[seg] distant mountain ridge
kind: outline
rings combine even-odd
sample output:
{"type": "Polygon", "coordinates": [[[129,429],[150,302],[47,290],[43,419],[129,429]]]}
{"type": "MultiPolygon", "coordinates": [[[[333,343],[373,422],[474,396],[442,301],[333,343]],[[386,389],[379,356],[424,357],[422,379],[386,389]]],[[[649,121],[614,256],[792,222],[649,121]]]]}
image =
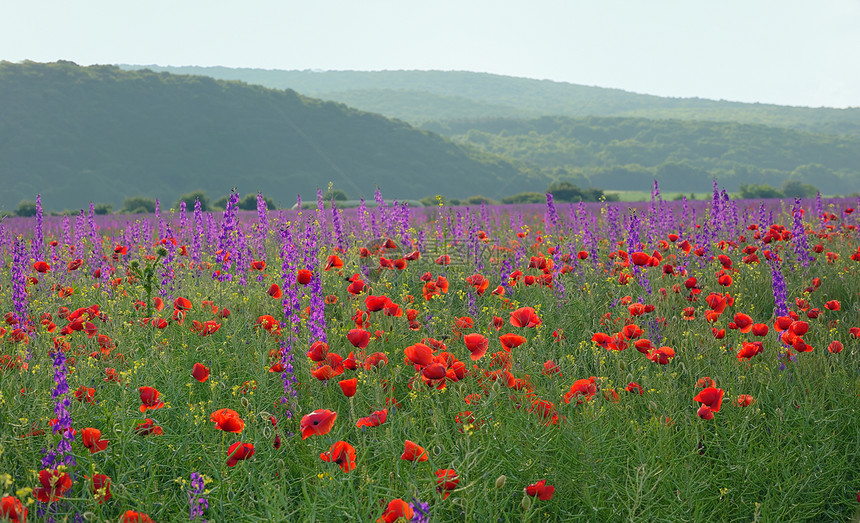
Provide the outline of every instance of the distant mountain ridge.
{"type": "Polygon", "coordinates": [[[129,69],[147,68],[156,71],[203,75],[230,80],[240,80],[273,88],[295,90],[303,94],[345,103],[351,106],[417,124],[435,120],[453,120],[465,118],[514,118],[548,116],[623,116],[664,119],[727,121],[792,128],[809,132],[860,136],[860,108],[839,109],[798,107],[711,100],[696,98],[671,98],[633,93],[617,89],[462,71],[382,71],[370,72],[348,71],[294,71],[215,67],[176,67],[121,65],[129,69]],[[414,103],[417,92],[432,94],[418,108],[414,103]],[[467,113],[463,111],[463,99],[476,103],[467,113]]]}
{"type": "Polygon", "coordinates": [[[543,190],[549,182],[539,176],[529,178],[511,164],[455,144],[442,137],[381,116],[302,96],[294,92],[202,77],[143,71],[126,71],[114,66],[82,67],[68,61],[46,64],[0,62],[0,175],[4,183],[0,205],[7,210],[40,192],[46,209],[80,208],[92,201],[119,205],[127,196],[140,195],[160,198],[165,205],[171,205],[181,193],[204,189],[214,199],[235,187],[243,194],[260,191],[285,207],[293,204],[298,193],[308,200],[331,182],[354,198],[371,198],[378,185],[386,198],[418,198],[438,194],[460,198],[481,193],[495,198],[526,190],[543,190]]]}

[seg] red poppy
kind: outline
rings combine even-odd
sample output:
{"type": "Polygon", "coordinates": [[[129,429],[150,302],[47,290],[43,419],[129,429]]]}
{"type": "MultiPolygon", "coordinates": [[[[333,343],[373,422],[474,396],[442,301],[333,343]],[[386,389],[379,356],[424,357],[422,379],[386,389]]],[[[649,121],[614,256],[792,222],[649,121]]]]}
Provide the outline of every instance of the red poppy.
{"type": "Polygon", "coordinates": [[[337,412],[324,409],[318,409],[303,417],[301,421],[302,438],[305,439],[312,435],[326,435],[332,428],[333,424],[337,417],[337,412]]]}
{"type": "Polygon", "coordinates": [[[543,369],[542,374],[549,376],[556,374],[561,378],[561,370],[556,363],[551,360],[547,360],[543,365],[543,369]]]}
{"type": "Polygon", "coordinates": [[[424,448],[409,440],[406,440],[404,453],[401,455],[401,459],[411,461],[416,461],[421,462],[429,460],[429,455],[424,448]]]}
{"type": "Polygon", "coordinates": [[[370,416],[360,418],[356,424],[357,427],[360,428],[365,426],[370,427],[375,427],[380,425],[386,422],[387,418],[387,409],[384,409],[373,412],[370,416]]]}
{"type": "Polygon", "coordinates": [[[573,398],[577,398],[577,404],[580,404],[593,398],[597,391],[596,377],[589,377],[591,378],[575,380],[568,393],[565,394],[564,401],[569,404],[573,398]]]}
{"type": "Polygon", "coordinates": [[[283,293],[281,289],[277,284],[273,283],[267,291],[267,294],[274,299],[278,299],[282,297],[283,293]]]}
{"type": "Polygon", "coordinates": [[[253,260],[251,264],[251,268],[255,270],[261,271],[265,269],[266,265],[265,261],[261,260],[253,260]]]}
{"type": "Polygon", "coordinates": [[[701,405],[697,411],[697,415],[701,418],[705,420],[710,420],[714,418],[713,412],[710,408],[705,405],[701,405]]]}
{"type": "Polygon", "coordinates": [[[834,354],[837,354],[843,350],[843,345],[840,341],[836,340],[833,340],[828,346],[828,351],[834,354]]]}
{"type": "Polygon", "coordinates": [[[192,303],[187,299],[183,297],[179,297],[175,300],[173,305],[175,310],[180,311],[186,311],[192,309],[192,303]]]}
{"type": "Polygon", "coordinates": [[[39,481],[42,486],[34,489],[33,492],[38,500],[44,503],[51,503],[59,500],[72,486],[72,478],[66,473],[55,470],[42,469],[39,473],[39,481]]]}
{"type": "Polygon", "coordinates": [[[82,442],[84,446],[89,449],[91,453],[94,453],[105,450],[108,444],[108,440],[101,440],[101,434],[100,430],[89,427],[82,430],[82,442]]]}
{"type": "Polygon", "coordinates": [[[113,497],[110,491],[111,479],[107,476],[103,474],[94,474],[91,481],[90,490],[96,500],[101,504],[113,497]]]}
{"type": "Polygon", "coordinates": [[[551,485],[546,485],[546,480],[543,479],[535,483],[526,487],[526,494],[530,496],[537,497],[541,500],[546,501],[552,499],[555,491],[555,487],[551,485]]]}
{"type": "Polygon", "coordinates": [[[761,323],[757,323],[752,325],[751,332],[756,336],[766,336],[769,330],[768,325],[761,323]]]}
{"type": "Polygon", "coordinates": [[[470,352],[470,356],[471,360],[476,361],[485,355],[488,348],[488,339],[483,335],[475,333],[467,334],[463,338],[467,348],[470,352]]]}
{"type": "Polygon", "coordinates": [[[444,364],[436,362],[429,365],[423,368],[422,374],[425,378],[429,380],[433,380],[440,379],[446,376],[447,370],[446,366],[444,364]]]}
{"type": "Polygon", "coordinates": [[[33,269],[38,272],[43,274],[49,272],[51,268],[49,264],[44,261],[38,261],[33,264],[33,269]]]}
{"type": "Polygon", "coordinates": [[[89,388],[85,386],[81,386],[75,391],[74,395],[76,399],[80,402],[85,402],[91,404],[94,402],[95,388],[89,388]]]}
{"type": "Polygon", "coordinates": [[[330,255],[327,259],[326,264],[323,271],[328,271],[333,268],[338,269],[343,267],[343,261],[336,255],[330,255]]]}
{"type": "Polygon", "coordinates": [[[699,402],[710,409],[713,412],[719,412],[724,393],[723,389],[719,389],[712,387],[707,387],[700,392],[694,397],[694,401],[699,402]]]}
{"type": "Polygon", "coordinates": [[[199,382],[206,382],[210,374],[210,370],[206,367],[200,363],[194,363],[191,375],[199,382]]]}
{"type": "Polygon", "coordinates": [[[354,347],[362,349],[366,348],[368,346],[370,339],[370,333],[363,329],[357,329],[352,329],[348,332],[347,337],[350,342],[354,347]]]}
{"type": "Polygon", "coordinates": [[[542,320],[538,317],[533,308],[529,307],[523,307],[510,313],[510,323],[515,327],[535,327],[542,324],[542,320]]]}
{"type": "Polygon", "coordinates": [[[140,407],[140,412],[142,413],[150,409],[159,409],[164,407],[164,403],[159,400],[160,392],[155,389],[154,387],[144,386],[139,388],[140,399],[142,404],[140,407]]]}
{"type": "Polygon", "coordinates": [[[749,360],[754,356],[762,352],[763,352],[763,344],[760,342],[743,342],[742,347],[737,355],[738,360],[745,359],[749,360]]]}
{"type": "Polygon", "coordinates": [[[345,441],[339,441],[331,445],[329,451],[321,453],[320,457],[323,461],[337,463],[346,474],[355,468],[356,453],[354,447],[345,441]]]}
{"type": "Polygon", "coordinates": [[[625,387],[625,391],[632,393],[638,393],[640,396],[643,395],[643,390],[641,386],[637,383],[635,382],[631,382],[625,387]]]}
{"type": "Polygon", "coordinates": [[[134,430],[135,434],[142,436],[153,435],[163,435],[163,430],[160,426],[156,425],[152,419],[147,418],[143,423],[136,425],[134,430]]]}
{"type": "Polygon", "coordinates": [[[241,433],[244,428],[244,421],[240,418],[238,413],[230,409],[223,408],[212,413],[209,420],[216,423],[215,428],[226,432],[241,433]]]}
{"type": "Polygon", "coordinates": [[[837,300],[831,300],[825,303],[825,308],[832,311],[838,311],[841,309],[841,305],[839,301],[837,300]]]}
{"type": "Polygon", "coordinates": [[[738,406],[745,407],[749,406],[755,402],[753,396],[746,394],[741,394],[736,398],[736,402],[738,406]]]}
{"type": "Polygon", "coordinates": [[[377,523],[393,523],[401,519],[409,521],[413,518],[414,512],[410,505],[400,498],[392,500],[387,506],[381,517],[377,519],[377,523]]]}
{"type": "Polygon", "coordinates": [[[518,347],[528,340],[524,337],[513,333],[509,333],[499,337],[499,339],[504,348],[509,352],[514,348],[518,347]]]}
{"type": "Polygon", "coordinates": [[[406,356],[412,363],[421,367],[424,367],[433,362],[433,349],[422,343],[417,343],[408,347],[404,351],[406,356]]]}
{"type": "Polygon", "coordinates": [[[674,349],[664,346],[653,351],[648,357],[652,362],[658,363],[662,365],[666,365],[676,355],[674,349]]]}
{"type": "Polygon", "coordinates": [[[122,515],[120,519],[120,523],[154,523],[152,519],[146,514],[134,511],[128,510],[122,515]]]}
{"type": "Polygon", "coordinates": [[[249,443],[236,442],[229,447],[228,452],[227,467],[234,467],[240,460],[244,460],[253,456],[255,450],[253,445],[249,443]]]}
{"type": "Polygon", "coordinates": [[[21,501],[11,496],[4,496],[0,502],[0,518],[4,518],[13,523],[25,523],[28,513],[28,509],[24,507],[21,501]]]}
{"type": "Polygon", "coordinates": [[[460,479],[454,469],[440,469],[435,472],[437,479],[437,491],[441,494],[443,494],[443,499],[447,499],[451,495],[449,491],[455,489],[459,483],[460,479]]]}
{"type": "Polygon", "coordinates": [[[743,313],[736,313],[733,318],[733,322],[739,330],[743,333],[749,333],[752,329],[753,322],[750,316],[743,313]]]}
{"type": "Polygon", "coordinates": [[[338,382],[341,389],[343,393],[346,397],[352,397],[355,395],[357,386],[357,378],[348,379],[342,380],[338,382]]]}

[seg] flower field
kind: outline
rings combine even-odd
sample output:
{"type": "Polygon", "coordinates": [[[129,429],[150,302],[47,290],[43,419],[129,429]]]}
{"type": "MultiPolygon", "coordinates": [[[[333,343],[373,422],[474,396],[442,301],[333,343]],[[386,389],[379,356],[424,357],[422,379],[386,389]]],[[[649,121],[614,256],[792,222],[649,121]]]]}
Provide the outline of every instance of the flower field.
{"type": "Polygon", "coordinates": [[[155,216],[94,216],[92,210],[66,217],[9,218],[0,223],[0,477],[0,521],[770,521],[847,521],[860,517],[860,215],[857,200],[733,201],[716,189],[710,202],[663,202],[655,186],[652,202],[532,205],[416,208],[376,201],[352,210],[328,209],[271,212],[260,196],[258,213],[237,211],[235,193],[223,213],[157,208],[155,216]]]}

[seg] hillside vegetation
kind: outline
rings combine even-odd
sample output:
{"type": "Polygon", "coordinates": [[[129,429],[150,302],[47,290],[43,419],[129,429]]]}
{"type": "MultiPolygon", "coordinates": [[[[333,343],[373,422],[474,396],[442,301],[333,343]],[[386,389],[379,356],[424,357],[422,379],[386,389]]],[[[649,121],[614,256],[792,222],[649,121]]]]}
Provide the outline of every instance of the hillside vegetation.
{"type": "Polygon", "coordinates": [[[114,66],[81,67],[69,62],[46,64],[0,62],[0,170],[4,183],[0,205],[7,210],[40,192],[46,209],[79,208],[91,201],[118,204],[131,195],[148,195],[171,203],[182,193],[204,188],[209,195],[227,194],[234,186],[242,193],[261,191],[282,205],[292,205],[298,192],[308,199],[332,182],[353,197],[371,198],[377,185],[387,197],[418,198],[437,193],[460,197],[481,193],[496,198],[521,191],[545,189],[548,180],[538,177],[528,178],[508,163],[460,147],[442,137],[381,116],[306,97],[289,90],[283,91],[242,83],[148,71],[126,71],[114,66]]]}
{"type": "Polygon", "coordinates": [[[848,193],[860,187],[860,138],[807,133],[789,129],[736,123],[669,120],[651,120],[640,118],[586,118],[544,117],[530,120],[498,119],[472,120],[425,124],[424,128],[453,137],[457,141],[553,173],[558,177],[583,181],[580,185],[593,185],[605,188],[648,189],[656,178],[664,188],[681,191],[701,190],[704,181],[714,178],[731,191],[736,191],[744,184],[764,184],[779,186],[789,179],[812,184],[827,193],[848,193]]]}
{"type": "MultiPolygon", "coordinates": [[[[294,71],[209,67],[169,67],[145,66],[152,69],[184,74],[206,75],[216,78],[245,81],[274,88],[293,89],[304,94],[341,102],[363,110],[375,112],[417,124],[432,120],[446,120],[466,118],[512,118],[546,116],[627,116],[660,119],[727,121],[793,128],[810,132],[860,135],[860,108],[841,109],[797,107],[710,100],[697,98],[671,98],[640,94],[614,89],[558,82],[461,71],[382,71],[370,72],[348,71],[294,71]]],[[[123,66],[131,69],[144,66],[123,66]]]]}

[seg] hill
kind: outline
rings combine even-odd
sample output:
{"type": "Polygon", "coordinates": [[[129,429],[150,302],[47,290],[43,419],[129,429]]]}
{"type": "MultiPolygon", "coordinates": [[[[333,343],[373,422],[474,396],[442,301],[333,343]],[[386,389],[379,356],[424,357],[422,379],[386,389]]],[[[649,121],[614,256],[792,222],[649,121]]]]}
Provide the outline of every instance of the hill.
{"type": "Polygon", "coordinates": [[[743,184],[766,184],[778,187],[790,179],[814,185],[825,193],[849,193],[860,187],[860,138],[807,133],[790,129],[736,123],[626,118],[588,118],[543,117],[529,120],[491,119],[424,124],[427,129],[452,137],[455,141],[480,148],[488,153],[548,171],[556,178],[570,179],[583,186],[593,185],[607,189],[626,189],[647,190],[656,178],[664,188],[676,191],[701,191],[704,182],[716,178],[721,185],[734,192],[743,184]]]}
{"type": "Polygon", "coordinates": [[[689,98],[671,98],[640,94],[614,89],[558,82],[461,71],[383,71],[369,72],[347,71],[293,71],[212,67],[169,67],[124,65],[125,68],[141,68],[185,74],[196,74],[231,80],[240,80],[279,89],[290,88],[306,95],[342,102],[357,108],[418,124],[429,121],[468,118],[511,118],[549,116],[623,116],[663,119],[724,121],[785,127],[816,133],[860,135],[860,108],[843,109],[795,107],[689,98]]]}
{"type": "Polygon", "coordinates": [[[0,206],[8,210],[41,192],[45,209],[79,208],[91,201],[119,204],[126,197],[140,194],[173,203],[179,194],[200,189],[216,197],[236,187],[242,193],[261,191],[285,207],[294,204],[297,192],[307,199],[332,182],[353,197],[371,197],[377,184],[388,198],[418,198],[439,193],[459,198],[480,193],[496,198],[525,190],[543,190],[548,183],[542,177],[525,177],[511,164],[459,146],[442,137],[381,116],[302,96],[295,92],[202,77],[145,71],[126,71],[114,66],[82,67],[68,61],[48,64],[0,62],[0,171],[5,188],[0,194],[0,206]]]}

